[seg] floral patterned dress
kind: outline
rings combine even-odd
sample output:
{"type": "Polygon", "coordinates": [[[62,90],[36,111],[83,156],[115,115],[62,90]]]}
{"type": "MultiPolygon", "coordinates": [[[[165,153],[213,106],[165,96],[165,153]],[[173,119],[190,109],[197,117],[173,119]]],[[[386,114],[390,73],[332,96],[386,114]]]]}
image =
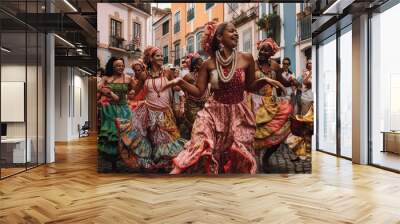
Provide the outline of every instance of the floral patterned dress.
{"type": "MultiPolygon", "coordinates": [[[[257,166],[253,150],[253,146],[255,130],[255,118],[253,113],[245,96],[245,73],[243,69],[237,69],[230,81],[225,83],[219,80],[216,69],[211,72],[211,84],[213,96],[209,97],[203,109],[198,112],[193,126],[191,140],[185,144],[185,148],[173,161],[179,172],[216,174],[223,173],[248,173],[252,174],[256,173],[257,166]]],[[[224,74],[227,75],[228,71],[224,69],[224,74]]]]}
{"type": "Polygon", "coordinates": [[[142,169],[152,171],[152,170],[163,169],[166,171],[172,169],[172,160],[179,152],[183,150],[183,147],[186,142],[180,135],[171,106],[172,98],[171,89],[161,90],[167,82],[166,77],[162,76],[157,78],[149,78],[144,82],[145,101],[136,107],[130,120],[121,119],[116,122],[120,133],[120,141],[121,157],[129,167],[142,169]]]}

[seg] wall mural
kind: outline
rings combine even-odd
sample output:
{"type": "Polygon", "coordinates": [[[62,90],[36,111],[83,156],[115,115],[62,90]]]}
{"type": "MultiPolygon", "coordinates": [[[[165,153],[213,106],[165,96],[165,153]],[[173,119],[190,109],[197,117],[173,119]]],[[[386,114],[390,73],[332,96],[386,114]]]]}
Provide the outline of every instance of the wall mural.
{"type": "MultiPolygon", "coordinates": [[[[98,74],[98,172],[124,172],[174,174],[208,174],[212,175],[238,173],[250,174],[265,173],[311,173],[311,137],[313,133],[313,100],[311,63],[309,50],[300,50],[300,46],[287,46],[283,48],[279,45],[291,39],[295,40],[298,30],[305,27],[296,26],[299,19],[312,19],[307,12],[302,11],[301,16],[296,15],[296,4],[275,4],[269,9],[264,6],[264,14],[274,14],[273,20],[266,16],[258,17],[250,13],[240,15],[244,11],[250,11],[265,3],[233,4],[211,3],[181,4],[175,3],[168,4],[169,9],[154,9],[150,12],[150,4],[98,3],[98,56],[100,63],[98,74]],[[248,31],[248,24],[254,24],[251,35],[243,35],[242,29],[248,31]],[[285,14],[284,22],[293,30],[287,30],[277,18],[285,14]],[[237,16],[228,14],[233,11],[238,12],[237,16]],[[210,22],[207,13],[211,13],[213,17],[210,22]],[[255,41],[251,38],[264,36],[255,41]],[[285,31],[284,35],[273,33],[285,31]],[[279,13],[286,10],[293,13],[279,13]]],[[[308,42],[311,48],[311,35],[308,42]]]]}

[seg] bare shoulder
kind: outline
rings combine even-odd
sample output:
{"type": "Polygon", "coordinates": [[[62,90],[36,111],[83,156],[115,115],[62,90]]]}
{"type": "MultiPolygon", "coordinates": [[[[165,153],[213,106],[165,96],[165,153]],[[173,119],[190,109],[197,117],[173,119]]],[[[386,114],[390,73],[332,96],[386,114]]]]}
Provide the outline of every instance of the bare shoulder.
{"type": "Polygon", "coordinates": [[[209,71],[216,68],[215,61],[212,57],[209,57],[209,58],[205,60],[202,66],[205,66],[208,71],[209,71]]]}
{"type": "Polygon", "coordinates": [[[125,79],[130,81],[133,77],[130,75],[124,74],[125,78],[125,79]]]}
{"type": "Polygon", "coordinates": [[[250,60],[254,60],[252,54],[247,52],[238,52],[238,54],[239,58],[243,58],[242,59],[250,61],[250,60]]]}

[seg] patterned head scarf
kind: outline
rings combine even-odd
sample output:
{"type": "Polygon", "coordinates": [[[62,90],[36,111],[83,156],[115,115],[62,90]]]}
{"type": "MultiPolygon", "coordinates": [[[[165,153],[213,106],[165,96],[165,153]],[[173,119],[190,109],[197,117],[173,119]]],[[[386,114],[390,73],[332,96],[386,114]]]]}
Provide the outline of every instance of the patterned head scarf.
{"type": "Polygon", "coordinates": [[[206,52],[210,55],[212,55],[213,54],[211,44],[212,46],[212,41],[218,24],[217,23],[214,19],[213,21],[207,22],[204,26],[204,33],[201,40],[201,45],[205,52],[206,52]]]}
{"type": "Polygon", "coordinates": [[[271,47],[272,51],[273,54],[277,53],[279,51],[279,47],[277,43],[271,38],[267,38],[260,41],[257,41],[257,50],[260,50],[262,46],[267,45],[269,45],[271,47]]]}

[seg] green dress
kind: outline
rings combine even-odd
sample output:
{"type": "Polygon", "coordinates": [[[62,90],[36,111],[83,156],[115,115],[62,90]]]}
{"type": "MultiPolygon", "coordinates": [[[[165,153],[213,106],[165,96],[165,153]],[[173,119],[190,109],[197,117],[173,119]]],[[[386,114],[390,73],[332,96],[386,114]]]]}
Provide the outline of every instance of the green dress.
{"type": "Polygon", "coordinates": [[[118,160],[118,145],[119,139],[118,132],[115,121],[116,118],[127,119],[131,119],[131,111],[128,106],[126,97],[128,92],[128,83],[109,83],[108,85],[111,90],[117,95],[118,95],[120,100],[117,102],[110,100],[110,103],[101,106],[100,111],[101,126],[98,135],[98,146],[99,154],[105,159],[110,161],[114,161],[118,160]]]}

